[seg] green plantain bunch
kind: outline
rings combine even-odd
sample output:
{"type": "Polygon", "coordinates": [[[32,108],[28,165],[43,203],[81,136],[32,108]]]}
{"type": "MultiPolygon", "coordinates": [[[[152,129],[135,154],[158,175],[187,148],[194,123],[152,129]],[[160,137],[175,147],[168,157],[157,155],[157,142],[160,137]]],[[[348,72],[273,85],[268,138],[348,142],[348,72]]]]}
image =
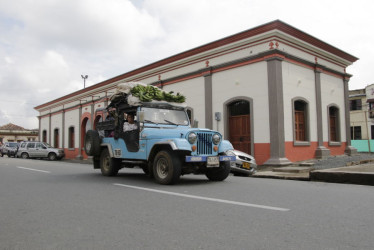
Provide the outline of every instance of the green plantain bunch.
{"type": "Polygon", "coordinates": [[[175,96],[173,91],[167,92],[163,91],[160,89],[156,87],[154,87],[150,85],[145,86],[141,85],[137,85],[131,89],[131,93],[132,95],[137,97],[143,102],[149,102],[153,100],[162,101],[181,103],[185,102],[185,96],[184,96],[179,93],[178,92],[175,96]]]}

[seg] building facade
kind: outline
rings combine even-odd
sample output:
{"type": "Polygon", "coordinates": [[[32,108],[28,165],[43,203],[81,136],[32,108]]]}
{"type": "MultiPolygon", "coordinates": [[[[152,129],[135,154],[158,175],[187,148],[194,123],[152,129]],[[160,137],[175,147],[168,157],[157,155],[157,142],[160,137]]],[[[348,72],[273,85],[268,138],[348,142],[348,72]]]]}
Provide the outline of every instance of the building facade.
{"type": "Polygon", "coordinates": [[[186,97],[186,104],[196,125],[220,131],[225,139],[229,139],[235,148],[254,155],[259,164],[270,165],[286,165],[296,161],[355,152],[355,148],[351,147],[348,92],[348,82],[351,75],[346,73],[346,68],[358,59],[357,58],[295,28],[281,21],[277,20],[181,53],[164,59],[35,107],[39,114],[39,123],[41,140],[64,149],[67,158],[81,157],[87,158],[82,147],[86,130],[94,128],[97,121],[103,118],[100,110],[108,104],[109,98],[118,84],[122,82],[139,81],[157,86],[166,91],[182,92],[186,97]]]}
{"type": "Polygon", "coordinates": [[[38,139],[38,135],[39,131],[37,130],[30,130],[11,123],[1,126],[0,127],[0,145],[6,142],[15,142],[30,141],[34,141],[38,139]]]}
{"type": "Polygon", "coordinates": [[[360,152],[374,152],[374,84],[371,84],[362,89],[353,90],[349,91],[350,113],[350,130],[352,143],[355,148],[360,152]]]}

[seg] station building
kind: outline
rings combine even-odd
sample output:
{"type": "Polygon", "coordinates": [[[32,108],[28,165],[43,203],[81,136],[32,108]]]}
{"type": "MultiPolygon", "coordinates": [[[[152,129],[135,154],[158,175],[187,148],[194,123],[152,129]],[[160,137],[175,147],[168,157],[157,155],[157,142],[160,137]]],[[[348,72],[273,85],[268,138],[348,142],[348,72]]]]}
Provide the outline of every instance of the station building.
{"type": "Polygon", "coordinates": [[[83,144],[86,131],[93,128],[99,120],[105,118],[100,111],[106,106],[117,85],[123,82],[138,81],[160,87],[166,91],[180,92],[186,96],[186,104],[195,126],[217,130],[238,149],[254,156],[259,164],[280,166],[289,164],[293,162],[329,156],[355,153],[356,149],[351,146],[348,89],[348,82],[351,76],[345,69],[359,59],[279,20],[276,20],[259,26],[183,52],[104,81],[35,107],[39,114],[39,133],[40,139],[65,150],[66,158],[87,158],[84,152],[83,144]]]}

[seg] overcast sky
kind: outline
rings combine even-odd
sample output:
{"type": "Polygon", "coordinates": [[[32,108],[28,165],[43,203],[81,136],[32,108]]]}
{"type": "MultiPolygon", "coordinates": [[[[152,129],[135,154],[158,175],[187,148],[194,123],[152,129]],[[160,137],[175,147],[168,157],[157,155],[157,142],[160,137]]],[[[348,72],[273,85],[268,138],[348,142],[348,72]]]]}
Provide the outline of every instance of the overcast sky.
{"type": "Polygon", "coordinates": [[[349,82],[349,89],[363,88],[374,82],[374,32],[372,28],[374,21],[374,1],[370,0],[317,0],[311,1],[287,0],[109,0],[0,0],[0,126],[11,123],[30,129],[38,128],[37,113],[34,107],[83,88],[82,74],[87,75],[86,87],[140,67],[190,49],[260,25],[278,19],[360,59],[347,69],[347,73],[354,75],[349,82]]]}

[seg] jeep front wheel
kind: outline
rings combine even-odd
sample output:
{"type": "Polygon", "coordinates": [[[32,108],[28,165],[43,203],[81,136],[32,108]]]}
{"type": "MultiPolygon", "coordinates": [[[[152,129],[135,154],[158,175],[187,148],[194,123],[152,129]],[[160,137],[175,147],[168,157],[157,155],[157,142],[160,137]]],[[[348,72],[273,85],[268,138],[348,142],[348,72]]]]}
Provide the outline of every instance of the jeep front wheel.
{"type": "Polygon", "coordinates": [[[153,174],[156,181],[160,184],[162,184],[167,185],[176,183],[179,179],[181,174],[181,162],[177,155],[169,151],[161,151],[159,152],[158,152],[154,159],[153,166],[153,174]]]}
{"type": "Polygon", "coordinates": [[[230,172],[230,161],[223,161],[225,162],[221,162],[219,167],[217,168],[208,168],[206,172],[206,174],[207,178],[211,181],[222,181],[226,179],[229,176],[230,172]]]}
{"type": "Polygon", "coordinates": [[[122,160],[120,159],[110,157],[110,155],[108,149],[106,148],[101,152],[100,161],[100,168],[103,176],[114,176],[118,174],[119,168],[120,170],[122,160]]]}

